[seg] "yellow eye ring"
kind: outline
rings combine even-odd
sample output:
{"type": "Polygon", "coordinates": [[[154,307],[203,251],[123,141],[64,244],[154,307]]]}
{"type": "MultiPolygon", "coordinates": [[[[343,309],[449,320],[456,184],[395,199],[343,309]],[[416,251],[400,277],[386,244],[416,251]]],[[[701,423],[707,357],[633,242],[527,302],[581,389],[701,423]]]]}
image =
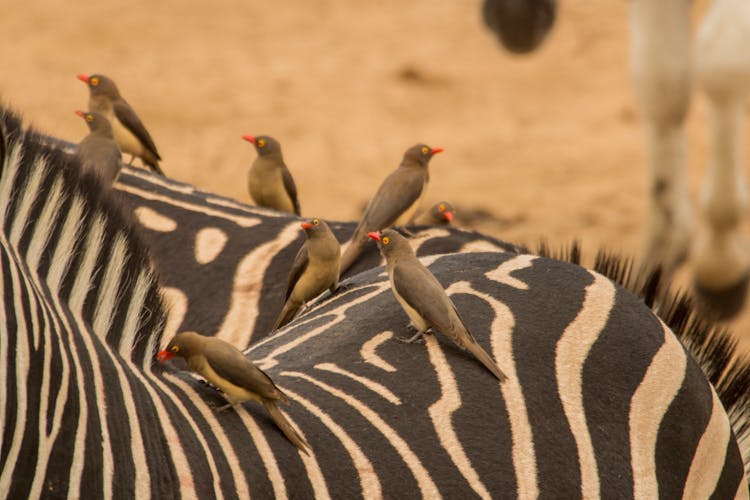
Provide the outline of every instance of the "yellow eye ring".
{"type": "Polygon", "coordinates": [[[314,225],[319,225],[319,221],[318,219],[314,219],[313,222],[314,225]]]}
{"type": "Polygon", "coordinates": [[[93,120],[93,115],[89,114],[85,115],[86,122],[92,122],[93,120]]]}
{"type": "Polygon", "coordinates": [[[422,149],[422,154],[425,155],[426,155],[431,151],[429,147],[425,146],[423,146],[422,149]]]}
{"type": "Polygon", "coordinates": [[[179,352],[179,346],[175,345],[176,346],[172,346],[170,350],[175,353],[179,352]]]}
{"type": "Polygon", "coordinates": [[[440,204],[438,207],[439,211],[441,211],[441,212],[445,210],[445,206],[444,204],[440,204]]]}
{"type": "Polygon", "coordinates": [[[264,139],[258,139],[257,142],[258,147],[262,148],[263,147],[265,146],[266,142],[264,139]]]}
{"type": "Polygon", "coordinates": [[[382,242],[384,245],[388,245],[390,241],[390,238],[386,236],[382,238],[382,242]]]}
{"type": "Polygon", "coordinates": [[[90,79],[90,82],[92,86],[97,86],[99,83],[99,79],[96,77],[94,77],[90,79]]]}

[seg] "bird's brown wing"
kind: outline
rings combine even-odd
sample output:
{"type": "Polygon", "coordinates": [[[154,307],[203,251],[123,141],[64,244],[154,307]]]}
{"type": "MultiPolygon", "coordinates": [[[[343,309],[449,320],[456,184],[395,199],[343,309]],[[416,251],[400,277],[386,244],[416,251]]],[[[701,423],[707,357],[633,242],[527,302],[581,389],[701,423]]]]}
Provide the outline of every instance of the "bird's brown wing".
{"type": "Polygon", "coordinates": [[[309,261],[307,247],[307,241],[305,241],[299,250],[294,260],[288,277],[287,288],[285,294],[285,300],[287,300],[291,294],[296,284],[300,277],[304,272],[308,265],[309,261]]]}
{"type": "Polygon", "coordinates": [[[454,304],[447,295],[440,283],[431,272],[424,267],[421,263],[410,260],[406,262],[400,262],[395,265],[393,271],[393,285],[400,296],[405,300],[407,304],[420,314],[430,326],[448,336],[462,348],[466,346],[466,341],[476,342],[463,323],[454,304]]]}
{"type": "Polygon", "coordinates": [[[159,160],[161,159],[154,142],[149,133],[130,105],[125,101],[121,99],[114,102],[114,114],[128,130],[135,135],[138,140],[159,160]]]}
{"type": "Polygon", "coordinates": [[[360,225],[365,232],[383,229],[393,224],[399,216],[415,203],[419,197],[424,187],[424,178],[420,171],[407,170],[400,167],[386,178],[368,205],[362,218],[360,225]]]}
{"type": "Polygon", "coordinates": [[[244,388],[265,398],[272,399],[285,399],[268,375],[250,361],[238,350],[225,342],[218,341],[216,342],[208,342],[204,350],[204,355],[208,363],[217,375],[240,387],[244,388]]]}
{"type": "Polygon", "coordinates": [[[290,172],[287,168],[283,168],[282,171],[283,184],[286,192],[290,198],[292,202],[294,207],[294,211],[297,216],[301,214],[300,206],[297,193],[296,186],[290,172]]]}

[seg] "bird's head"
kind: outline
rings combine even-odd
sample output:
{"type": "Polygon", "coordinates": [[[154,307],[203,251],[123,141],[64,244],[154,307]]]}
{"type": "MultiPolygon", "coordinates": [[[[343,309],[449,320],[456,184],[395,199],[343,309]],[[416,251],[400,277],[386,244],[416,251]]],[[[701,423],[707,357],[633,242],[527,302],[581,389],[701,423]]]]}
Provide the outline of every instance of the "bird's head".
{"type": "Polygon", "coordinates": [[[314,218],[301,223],[301,228],[305,231],[307,238],[312,238],[316,236],[325,232],[328,228],[327,224],[322,219],[314,218]]]}
{"type": "Polygon", "coordinates": [[[74,113],[84,120],[91,131],[104,130],[109,130],[111,133],[111,126],[108,120],[102,115],[100,113],[94,112],[78,110],[74,113]]]}
{"type": "Polygon", "coordinates": [[[430,160],[434,155],[444,151],[443,148],[435,147],[437,148],[432,148],[424,144],[416,144],[407,150],[404,154],[403,163],[414,163],[423,166],[427,166],[430,160]]]}
{"type": "Polygon", "coordinates": [[[368,237],[377,242],[378,247],[383,257],[387,260],[399,252],[407,251],[412,252],[411,247],[408,242],[408,240],[394,229],[387,229],[380,232],[369,232],[368,237]]]}
{"type": "Polygon", "coordinates": [[[431,207],[432,217],[440,224],[444,224],[446,225],[451,223],[453,219],[454,215],[454,210],[453,206],[449,203],[445,201],[441,201],[431,207]]]}
{"type": "Polygon", "coordinates": [[[205,342],[205,337],[195,332],[183,332],[178,334],[173,338],[165,349],[159,352],[156,356],[160,362],[164,362],[176,355],[185,358],[189,357],[192,354],[205,342]]]}
{"type": "Polygon", "coordinates": [[[270,136],[263,135],[259,136],[243,135],[242,138],[247,141],[253,144],[259,156],[265,156],[280,152],[281,148],[279,142],[270,136]]]}
{"type": "Polygon", "coordinates": [[[119,92],[114,82],[109,78],[100,74],[87,75],[83,74],[78,74],[77,78],[87,84],[92,96],[104,96],[112,98],[119,97],[119,92]]]}

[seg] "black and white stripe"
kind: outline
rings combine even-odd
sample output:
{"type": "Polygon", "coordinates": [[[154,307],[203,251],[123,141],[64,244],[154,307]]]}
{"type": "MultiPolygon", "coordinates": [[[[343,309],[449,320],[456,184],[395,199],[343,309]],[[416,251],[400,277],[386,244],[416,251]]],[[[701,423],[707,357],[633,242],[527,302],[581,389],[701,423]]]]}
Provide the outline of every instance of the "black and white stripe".
{"type": "MultiPolygon", "coordinates": [[[[292,261],[305,238],[298,224],[301,219],[274,211],[246,205],[167,178],[156,177],[142,170],[125,167],[115,187],[127,209],[136,214],[143,236],[151,251],[161,282],[174,306],[176,331],[193,330],[220,337],[239,347],[245,347],[268,335],[284,303],[287,278],[292,261]]],[[[424,228],[414,240],[419,255],[456,252],[500,250],[519,251],[518,247],[478,233],[451,228],[424,228]]],[[[345,277],[383,264],[375,245],[370,245],[345,277]]],[[[357,223],[328,221],[333,232],[342,243],[350,238],[357,223]]]]}
{"type": "Polygon", "coordinates": [[[236,412],[217,413],[210,405],[223,402],[219,393],[176,365],[154,366],[151,360],[168,318],[159,301],[144,247],[107,200],[94,199],[65,156],[38,146],[36,136],[19,137],[18,125],[6,114],[2,123],[5,146],[0,183],[2,221],[1,247],[0,396],[0,492],[9,497],[49,496],[332,497],[498,496],[749,497],[739,443],[747,445],[748,364],[731,364],[732,345],[723,334],[698,325],[683,303],[661,301],[663,321],[641,299],[598,272],[546,257],[499,251],[426,256],[424,260],[449,292],[473,333],[511,378],[502,386],[469,356],[438,336],[421,345],[405,345],[391,338],[403,334],[408,321],[392,295],[382,266],[353,275],[345,290],[324,301],[274,335],[255,342],[247,352],[294,401],[282,409],[313,447],[309,457],[296,451],[256,404],[241,405],[236,412]],[[671,330],[675,329],[709,372],[708,378],[671,330]],[[129,278],[147,276],[138,286],[129,278]],[[60,185],[59,203],[51,193],[60,185]]]}

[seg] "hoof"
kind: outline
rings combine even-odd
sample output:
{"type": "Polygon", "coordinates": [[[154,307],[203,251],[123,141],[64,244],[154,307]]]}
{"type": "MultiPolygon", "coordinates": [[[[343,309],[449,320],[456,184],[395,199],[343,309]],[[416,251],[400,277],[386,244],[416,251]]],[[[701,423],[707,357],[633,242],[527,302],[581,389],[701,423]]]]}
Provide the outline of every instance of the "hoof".
{"type": "Polygon", "coordinates": [[[727,320],[731,319],[741,311],[744,305],[747,295],[747,289],[750,282],[750,274],[745,274],[742,278],[730,286],[722,289],[712,289],[703,287],[696,282],[693,287],[696,298],[696,304],[700,312],[713,320],[727,320]]]}

